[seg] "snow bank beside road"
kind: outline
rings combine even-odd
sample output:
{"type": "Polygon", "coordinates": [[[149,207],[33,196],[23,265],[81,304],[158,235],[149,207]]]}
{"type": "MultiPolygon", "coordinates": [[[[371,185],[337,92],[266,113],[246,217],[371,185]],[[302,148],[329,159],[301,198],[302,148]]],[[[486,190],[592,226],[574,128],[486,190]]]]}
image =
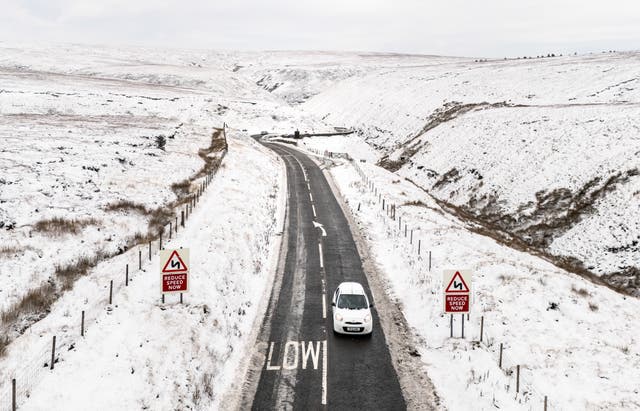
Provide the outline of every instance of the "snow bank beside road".
{"type": "MultiPolygon", "coordinates": [[[[135,276],[129,287],[123,288],[115,295],[113,310],[101,314],[88,328],[86,339],[77,338],[74,350],[62,353],[54,371],[43,370],[47,374],[21,409],[65,409],[139,409],[169,410],[219,407],[224,395],[233,388],[250,344],[253,324],[262,321],[261,300],[268,297],[279,248],[279,240],[284,210],[284,194],[280,191],[284,170],[276,156],[247,137],[230,138],[230,149],[221,168],[184,229],[166,247],[189,247],[191,251],[190,293],[185,294],[185,305],[179,305],[177,295],[168,296],[165,305],[161,304],[157,254],[146,268],[146,272],[135,276]]],[[[97,284],[103,284],[113,277],[107,265],[100,265],[57,302],[49,316],[33,326],[31,331],[15,341],[9,349],[26,351],[41,344],[43,337],[62,332],[57,326],[69,312],[76,313],[83,309],[81,302],[94,291],[97,284]]],[[[7,359],[1,368],[8,369],[7,359]]],[[[67,333],[78,332],[74,328],[67,333]]]]}
{"type": "MultiPolygon", "coordinates": [[[[548,396],[551,409],[640,409],[640,395],[636,382],[640,380],[640,342],[631,326],[640,308],[640,301],[622,296],[558,268],[543,260],[498,244],[491,239],[468,231],[464,223],[442,212],[429,197],[410,183],[378,167],[364,164],[362,168],[389,203],[398,204],[397,215],[402,217],[402,228],[398,229],[399,221],[388,218],[378,202],[378,198],[367,189],[351,165],[340,165],[330,170],[365,234],[382,272],[386,273],[391,293],[401,305],[406,319],[423,341],[419,350],[438,392],[449,409],[466,409],[473,403],[475,409],[541,409],[544,397],[548,396]],[[446,268],[469,268],[473,270],[475,302],[470,319],[465,325],[466,339],[449,338],[449,317],[442,314],[442,271],[446,268]],[[515,394],[515,365],[521,365],[520,395],[515,394]],[[497,366],[499,343],[504,343],[503,373],[497,366]],[[479,338],[480,315],[484,316],[484,344],[472,343],[479,338]],[[433,253],[431,272],[428,263],[428,251],[433,253]],[[404,223],[409,225],[408,238],[404,236],[404,223]],[[409,238],[411,229],[415,230],[412,245],[409,238]],[[417,255],[418,239],[421,244],[421,256],[417,255]],[[550,309],[551,303],[557,303],[557,309],[550,309]],[[406,204],[415,201],[423,202],[416,205],[406,204]]],[[[460,337],[460,316],[455,316],[454,335],[460,337]]]]}

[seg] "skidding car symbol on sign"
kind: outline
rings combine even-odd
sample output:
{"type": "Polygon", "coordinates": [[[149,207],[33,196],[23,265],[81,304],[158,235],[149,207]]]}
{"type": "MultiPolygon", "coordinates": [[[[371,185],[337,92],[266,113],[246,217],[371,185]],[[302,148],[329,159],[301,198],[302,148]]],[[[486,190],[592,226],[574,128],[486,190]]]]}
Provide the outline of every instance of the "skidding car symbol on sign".
{"type": "Polygon", "coordinates": [[[443,284],[446,284],[444,291],[444,309],[445,313],[468,313],[470,310],[470,296],[471,272],[467,270],[445,270],[443,277],[443,284]]]}
{"type": "Polygon", "coordinates": [[[188,292],[188,278],[189,270],[188,266],[189,262],[189,249],[177,249],[173,250],[161,250],[160,255],[161,279],[162,293],[184,292],[188,292]]]}

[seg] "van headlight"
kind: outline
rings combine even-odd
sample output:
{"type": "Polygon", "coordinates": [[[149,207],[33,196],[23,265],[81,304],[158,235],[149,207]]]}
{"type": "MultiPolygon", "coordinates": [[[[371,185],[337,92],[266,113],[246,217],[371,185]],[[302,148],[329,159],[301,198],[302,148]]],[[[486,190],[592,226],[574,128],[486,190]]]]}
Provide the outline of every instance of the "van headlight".
{"type": "Polygon", "coordinates": [[[340,314],[336,314],[335,317],[336,320],[340,322],[344,321],[343,320],[343,318],[340,314]]]}
{"type": "Polygon", "coordinates": [[[371,316],[372,315],[368,314],[364,317],[364,322],[367,323],[369,323],[371,320],[371,316]]]}

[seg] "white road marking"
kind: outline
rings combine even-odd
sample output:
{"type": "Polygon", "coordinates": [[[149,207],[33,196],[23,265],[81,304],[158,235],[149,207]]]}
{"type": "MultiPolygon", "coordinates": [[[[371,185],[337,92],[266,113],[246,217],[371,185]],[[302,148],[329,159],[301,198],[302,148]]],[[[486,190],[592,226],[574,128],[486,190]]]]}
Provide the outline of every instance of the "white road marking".
{"type": "Polygon", "coordinates": [[[313,224],[315,228],[320,228],[323,238],[324,237],[328,236],[322,224],[319,223],[315,221],[313,221],[313,224]]]}
{"type": "Polygon", "coordinates": [[[282,366],[283,370],[292,370],[298,368],[298,353],[299,355],[298,342],[296,341],[286,341],[283,357],[283,364],[282,366]],[[294,347],[295,351],[293,355],[290,354],[290,347],[294,347]],[[293,363],[289,362],[290,357],[293,357],[293,363]]]}
{"type": "MultiPolygon", "coordinates": [[[[266,370],[271,371],[289,371],[297,369],[301,365],[302,369],[310,368],[309,359],[311,359],[314,370],[318,370],[320,350],[322,341],[287,341],[284,345],[284,349],[282,355],[282,365],[271,365],[273,350],[275,343],[271,341],[268,356],[266,370]]],[[[285,375],[293,375],[289,372],[286,372],[285,375]]]]}
{"type": "Polygon", "coordinates": [[[323,342],[323,357],[322,380],[322,402],[321,400],[322,405],[326,405],[327,401],[327,342],[325,339],[323,342]]]}
{"type": "Polygon", "coordinates": [[[271,361],[273,352],[273,349],[274,343],[272,342],[271,341],[268,356],[267,364],[266,366],[266,370],[272,371],[275,370],[280,370],[280,366],[277,366],[271,365],[271,361]]]}
{"type": "Polygon", "coordinates": [[[314,218],[317,218],[315,206],[312,204],[312,209],[314,218]]]}
{"type": "Polygon", "coordinates": [[[309,197],[311,202],[313,202],[313,197],[310,191],[309,193],[309,197]]]}
{"type": "Polygon", "coordinates": [[[301,344],[302,348],[302,369],[306,369],[307,364],[309,356],[311,356],[313,363],[314,369],[317,370],[318,366],[318,362],[320,350],[320,341],[318,341],[316,345],[315,351],[313,347],[313,342],[307,342],[307,347],[305,350],[305,342],[303,341],[299,344],[301,344]]]}
{"type": "Polygon", "coordinates": [[[308,181],[307,182],[307,186],[309,191],[311,191],[310,185],[308,181]]]}
{"type": "Polygon", "coordinates": [[[320,263],[320,267],[323,268],[324,268],[323,253],[322,249],[322,245],[320,242],[318,245],[319,249],[320,263]]]}
{"type": "Polygon", "coordinates": [[[326,319],[326,294],[324,294],[323,293],[322,298],[323,319],[326,319]]]}

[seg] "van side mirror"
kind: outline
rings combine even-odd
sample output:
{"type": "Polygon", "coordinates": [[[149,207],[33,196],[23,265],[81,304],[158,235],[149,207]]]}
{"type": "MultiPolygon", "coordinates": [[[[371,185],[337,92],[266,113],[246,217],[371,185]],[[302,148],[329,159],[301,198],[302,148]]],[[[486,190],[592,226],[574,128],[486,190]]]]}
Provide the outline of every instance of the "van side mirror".
{"type": "Polygon", "coordinates": [[[370,308],[373,308],[374,306],[373,302],[372,304],[371,302],[369,305],[370,308]]]}
{"type": "Polygon", "coordinates": [[[336,306],[335,302],[332,302],[331,304],[334,308],[336,306]]]}

